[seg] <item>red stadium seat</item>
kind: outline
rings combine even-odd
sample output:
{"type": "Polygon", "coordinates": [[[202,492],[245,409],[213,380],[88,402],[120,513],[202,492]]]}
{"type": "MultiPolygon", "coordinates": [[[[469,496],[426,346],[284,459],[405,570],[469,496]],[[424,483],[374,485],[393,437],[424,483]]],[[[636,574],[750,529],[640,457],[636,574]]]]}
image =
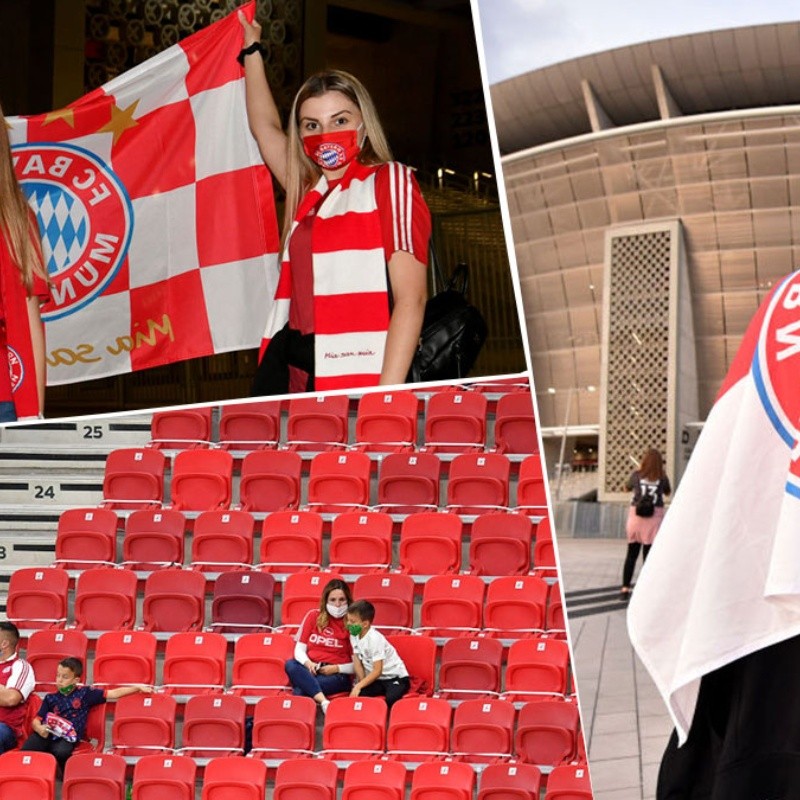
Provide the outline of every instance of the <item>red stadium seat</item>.
{"type": "Polygon", "coordinates": [[[430,397],[425,414],[425,447],[436,452],[462,453],[475,450],[483,450],[486,443],[486,425],[488,409],[486,397],[480,393],[470,391],[462,392],[445,389],[437,392],[430,397]]]}
{"type": "Polygon", "coordinates": [[[380,470],[378,485],[378,505],[385,511],[401,514],[412,514],[427,510],[435,511],[439,506],[441,463],[439,457],[432,453],[392,453],[384,457],[380,470]]]}
{"type": "Polygon", "coordinates": [[[383,697],[335,697],[331,700],[326,713],[323,731],[323,748],[327,757],[351,761],[358,760],[384,752],[387,711],[387,706],[383,697]]]}
{"type": "Polygon", "coordinates": [[[546,622],[546,627],[548,631],[556,632],[566,638],[566,625],[563,607],[563,601],[559,582],[550,585],[548,596],[548,600],[546,622]]]}
{"type": "Polygon", "coordinates": [[[392,539],[393,521],[390,514],[382,512],[344,512],[335,517],[331,525],[331,535],[329,551],[330,567],[346,574],[362,573],[371,569],[388,569],[392,562],[392,539]]]}
{"type": "Polygon", "coordinates": [[[249,570],[227,572],[220,574],[214,582],[214,591],[211,610],[212,618],[211,626],[217,633],[254,633],[270,628],[272,624],[275,578],[268,573],[249,570]]]}
{"type": "Polygon", "coordinates": [[[289,759],[279,764],[276,773],[273,800],[336,800],[336,793],[338,770],[336,763],[319,759],[289,759]]]}
{"type": "Polygon", "coordinates": [[[330,580],[344,578],[337,572],[305,571],[289,575],[284,583],[281,608],[281,627],[297,628],[309,610],[319,608],[321,591],[330,580]]]}
{"type": "Polygon", "coordinates": [[[317,512],[297,510],[298,511],[277,511],[266,516],[263,522],[259,561],[259,567],[269,572],[295,572],[310,567],[321,568],[322,550],[323,518],[317,512]]]}
{"type": "Polygon", "coordinates": [[[433,695],[436,671],[435,667],[437,647],[435,642],[430,638],[417,635],[391,634],[386,638],[395,648],[406,667],[411,680],[411,687],[407,696],[417,695],[428,696],[433,695]]]}
{"type": "Polygon", "coordinates": [[[495,420],[495,444],[499,452],[511,454],[530,454],[538,452],[538,439],[531,392],[511,392],[500,397],[497,404],[495,420]]]}
{"type": "Polygon", "coordinates": [[[557,567],[554,543],[552,539],[539,539],[538,536],[534,548],[533,561],[535,570],[542,573],[555,575],[557,572],[557,567]]]}
{"type": "Polygon", "coordinates": [[[344,395],[330,396],[318,395],[313,397],[296,398],[290,399],[287,424],[287,445],[301,451],[322,451],[336,448],[348,442],[348,426],[349,398],[344,395]]]}
{"type": "Polygon", "coordinates": [[[477,632],[481,629],[485,584],[480,577],[468,575],[434,575],[424,585],[421,609],[421,628],[430,635],[439,636],[450,636],[467,631],[477,632]]]}
{"type": "Polygon", "coordinates": [[[494,576],[525,575],[531,567],[532,528],[530,518],[522,514],[509,512],[483,514],[477,517],[472,524],[469,550],[470,570],[473,574],[494,576]]]}
{"type": "Polygon", "coordinates": [[[204,448],[210,445],[212,438],[212,407],[190,409],[174,409],[167,411],[154,413],[151,422],[151,446],[157,449],[169,449],[184,450],[190,448],[204,448]]]}
{"type": "Polygon", "coordinates": [[[454,514],[431,512],[424,512],[406,517],[402,524],[400,535],[399,557],[401,570],[417,575],[433,575],[458,572],[461,566],[462,550],[462,522],[459,516],[454,514]]]}
{"type": "Polygon", "coordinates": [[[442,800],[446,798],[450,800],[472,800],[475,784],[475,772],[469,764],[458,762],[428,762],[419,765],[414,771],[411,789],[410,800],[442,800]]]}
{"type": "Polygon", "coordinates": [[[221,691],[225,688],[226,674],[227,640],[220,633],[205,633],[183,632],[173,634],[166,642],[163,670],[163,687],[170,693],[198,694],[214,690],[221,691]]]}
{"type": "Polygon", "coordinates": [[[535,535],[536,541],[552,541],[553,537],[549,516],[545,516],[536,524],[536,533],[535,535]]]}
{"type": "Polygon", "coordinates": [[[517,509],[527,513],[546,514],[547,504],[546,488],[541,456],[536,453],[525,458],[520,464],[517,488],[517,509]]]}
{"type": "Polygon", "coordinates": [[[344,782],[341,800],[404,800],[407,775],[407,768],[398,761],[376,760],[369,759],[353,762],[347,767],[344,774],[344,782]]]}
{"type": "Polygon", "coordinates": [[[535,700],[542,697],[566,695],[569,665],[569,650],[566,641],[550,638],[524,639],[515,642],[510,646],[506,664],[504,697],[513,701],[535,700]]]}
{"type": "Polygon", "coordinates": [[[245,699],[239,696],[210,694],[190,697],[186,702],[183,717],[182,746],[179,753],[196,758],[212,758],[216,756],[242,754],[244,747],[244,735],[246,704],[245,699]]]}
{"type": "Polygon", "coordinates": [[[201,629],[204,623],[205,605],[205,577],[202,573],[176,568],[168,568],[150,573],[145,583],[143,607],[144,629],[151,631],[189,631],[201,629]]]}
{"type": "Polygon", "coordinates": [[[49,753],[11,750],[0,755],[0,800],[16,800],[26,796],[40,800],[53,800],[55,795],[56,759],[49,753]]]}
{"type": "Polygon", "coordinates": [[[447,489],[447,506],[463,514],[480,514],[490,510],[506,510],[509,504],[510,461],[507,456],[495,453],[466,453],[457,456],[451,461],[447,489]]]}
{"type": "Polygon", "coordinates": [[[478,800],[539,800],[541,785],[541,772],[537,767],[529,764],[511,763],[491,764],[486,767],[481,774],[480,785],[478,800]]]}
{"type": "Polygon", "coordinates": [[[48,567],[29,567],[16,569],[10,576],[6,606],[6,618],[21,629],[40,629],[50,627],[63,627],[67,618],[67,606],[69,582],[69,575],[65,570],[48,567]]]}
{"type": "Polygon", "coordinates": [[[74,606],[75,626],[82,630],[103,631],[117,629],[131,629],[136,623],[137,576],[134,571],[126,569],[95,569],[85,571],[80,575],[77,584],[74,606]]]}
{"type": "Polygon", "coordinates": [[[155,683],[155,672],[157,641],[153,633],[145,631],[108,631],[100,636],[96,642],[93,663],[93,684],[112,688],[133,683],[151,685],[155,683]]]}
{"type": "Polygon", "coordinates": [[[250,567],[253,562],[254,518],[249,512],[238,510],[214,510],[202,512],[194,522],[191,559],[193,568],[203,571],[217,572],[244,567],[250,567]]]}
{"type": "Polygon", "coordinates": [[[260,699],[256,705],[253,717],[253,732],[252,745],[254,755],[261,758],[278,759],[292,758],[302,754],[308,754],[314,751],[316,728],[317,704],[311,697],[285,695],[264,697],[260,699]]]}
{"type": "Polygon", "coordinates": [[[125,756],[144,756],[159,751],[173,751],[175,744],[175,731],[177,704],[173,696],[162,694],[133,694],[121,698],[116,701],[111,733],[112,749],[125,756]]]}
{"type": "Polygon", "coordinates": [[[83,632],[72,629],[60,630],[47,629],[34,631],[28,639],[25,657],[32,667],[37,678],[35,692],[54,692],[56,669],[60,661],[70,656],[79,658],[85,665],[88,648],[88,639],[83,632]]]}
{"type": "Polygon", "coordinates": [[[75,753],[68,759],[64,768],[64,776],[62,792],[62,800],[119,800],[125,796],[126,763],[123,757],[115,754],[99,753],[75,753]]]}
{"type": "Polygon", "coordinates": [[[201,800],[263,800],[266,795],[267,769],[265,762],[253,758],[235,757],[219,757],[209,761],[205,768],[201,800]]]}
{"type": "Polygon", "coordinates": [[[261,696],[277,693],[281,694],[290,688],[284,666],[286,661],[294,657],[294,640],[288,635],[277,633],[264,634],[255,633],[244,635],[235,642],[231,689],[234,693],[249,696],[261,696]]]}
{"type": "Polygon", "coordinates": [[[542,578],[535,576],[505,576],[494,579],[488,586],[484,614],[484,630],[488,633],[505,638],[520,638],[534,632],[542,632],[545,627],[545,612],[548,590],[548,586],[542,578]]]}
{"type": "Polygon", "coordinates": [[[164,480],[167,461],[163,453],[156,449],[148,448],[122,448],[110,452],[106,460],[103,487],[103,505],[108,509],[139,509],[147,507],[160,507],[164,497],[164,480]]]}
{"type": "Polygon", "coordinates": [[[545,800],[592,800],[593,797],[588,765],[582,763],[576,764],[560,765],[554,768],[548,777],[545,800]]]}
{"type": "Polygon", "coordinates": [[[528,763],[553,766],[572,759],[576,755],[578,733],[580,722],[578,704],[570,700],[543,700],[524,704],[519,711],[517,728],[515,736],[515,756],[528,763]]]}
{"type": "Polygon", "coordinates": [[[230,405],[222,405],[219,423],[219,444],[223,449],[246,450],[255,450],[276,446],[280,438],[280,425],[281,401],[259,401],[230,405]]]}
{"type": "Polygon", "coordinates": [[[391,709],[387,737],[387,752],[402,761],[416,762],[434,759],[449,751],[450,729],[452,709],[448,701],[444,699],[424,697],[403,697],[394,704],[391,709]]]}
{"type": "Polygon", "coordinates": [[[181,512],[171,509],[144,509],[133,512],[127,519],[123,544],[123,563],[130,568],[136,570],[149,570],[170,566],[179,566],[183,564],[184,554],[186,520],[181,512]]]}
{"type": "Polygon", "coordinates": [[[368,507],[370,498],[370,475],[371,463],[370,458],[366,453],[354,452],[345,453],[326,452],[315,455],[311,463],[308,487],[308,505],[321,513],[332,513],[368,507]]]}
{"type": "Polygon", "coordinates": [[[503,645],[497,638],[453,638],[446,641],[442,647],[439,674],[439,694],[445,698],[466,699],[498,694],[500,689],[503,654],[503,645]]]}
{"type": "Polygon", "coordinates": [[[510,756],[512,747],[515,713],[514,705],[504,699],[467,699],[455,708],[451,738],[451,750],[454,755],[471,763],[489,763],[499,758],[506,758],[510,756]]]}
{"type": "Polygon", "coordinates": [[[176,755],[145,755],[134,765],[133,776],[132,800],[194,800],[197,767],[193,759],[186,756],[176,755]]]}
{"type": "Polygon", "coordinates": [[[354,597],[367,600],[375,606],[374,625],[386,634],[393,630],[411,629],[413,625],[414,581],[410,576],[402,574],[367,574],[359,577],[355,582],[353,590],[354,597]]]}
{"type": "Polygon", "coordinates": [[[415,447],[417,439],[417,430],[420,401],[413,392],[400,390],[391,392],[376,391],[363,394],[359,401],[355,432],[356,444],[371,452],[392,452],[402,448],[415,447]]]}
{"type": "Polygon", "coordinates": [[[118,522],[116,514],[108,508],[83,508],[66,510],[60,515],[56,535],[56,565],[66,569],[86,569],[116,563],[116,537],[118,522]]]}
{"type": "Polygon", "coordinates": [[[246,454],[242,462],[241,475],[239,488],[241,508],[245,511],[256,512],[275,512],[285,509],[296,509],[300,499],[302,459],[298,453],[290,450],[265,450],[246,454]]]}
{"type": "Polygon", "coordinates": [[[84,754],[101,753],[105,748],[106,728],[107,712],[108,708],[107,704],[99,704],[91,708],[88,715],[86,727],[82,739],[77,745],[72,754],[84,754]]]}
{"type": "Polygon", "coordinates": [[[222,450],[189,450],[178,453],[174,460],[171,484],[171,494],[172,506],[177,510],[200,511],[230,507],[231,500],[231,490],[233,466],[233,457],[229,452],[222,450]]]}

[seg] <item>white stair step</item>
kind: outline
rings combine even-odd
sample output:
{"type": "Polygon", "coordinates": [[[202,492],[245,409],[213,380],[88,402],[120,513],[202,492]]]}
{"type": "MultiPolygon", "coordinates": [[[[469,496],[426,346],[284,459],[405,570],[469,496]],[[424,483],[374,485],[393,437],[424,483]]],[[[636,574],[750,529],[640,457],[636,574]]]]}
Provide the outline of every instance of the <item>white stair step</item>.
{"type": "Polygon", "coordinates": [[[33,424],[15,425],[4,427],[0,432],[0,443],[20,445],[71,445],[76,448],[87,445],[101,446],[109,450],[119,447],[143,445],[149,440],[151,414],[138,414],[130,416],[108,417],[59,422],[41,422],[33,424]]]}

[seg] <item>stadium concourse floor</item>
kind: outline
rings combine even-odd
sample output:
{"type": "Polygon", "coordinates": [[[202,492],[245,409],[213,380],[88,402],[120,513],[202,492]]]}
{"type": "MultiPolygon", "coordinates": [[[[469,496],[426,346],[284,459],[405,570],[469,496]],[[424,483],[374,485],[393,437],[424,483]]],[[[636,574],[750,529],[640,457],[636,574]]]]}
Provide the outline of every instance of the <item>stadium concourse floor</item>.
{"type": "Polygon", "coordinates": [[[584,732],[587,744],[595,800],[654,800],[659,763],[672,729],[666,708],[648,674],[636,656],[628,639],[625,615],[626,604],[618,599],[625,548],[624,539],[558,538],[558,548],[574,655],[574,668],[577,678],[584,732]]]}

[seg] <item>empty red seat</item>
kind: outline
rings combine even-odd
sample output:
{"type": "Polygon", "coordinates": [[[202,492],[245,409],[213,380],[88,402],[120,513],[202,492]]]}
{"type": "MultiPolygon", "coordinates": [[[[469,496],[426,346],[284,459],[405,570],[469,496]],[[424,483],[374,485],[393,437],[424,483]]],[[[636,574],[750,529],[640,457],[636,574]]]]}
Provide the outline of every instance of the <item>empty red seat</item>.
{"type": "Polygon", "coordinates": [[[414,581],[408,574],[366,574],[360,576],[355,582],[353,593],[355,597],[370,601],[375,608],[375,618],[373,624],[385,633],[394,630],[411,629],[413,625],[414,581]]]}
{"type": "Polygon", "coordinates": [[[108,508],[83,508],[66,510],[60,515],[56,534],[56,563],[61,567],[67,569],[83,569],[114,564],[116,560],[116,537],[118,522],[116,514],[108,508]]]}
{"type": "Polygon", "coordinates": [[[392,539],[393,521],[390,514],[382,512],[343,512],[334,518],[331,527],[331,535],[329,553],[330,567],[336,569],[344,574],[361,573],[371,569],[388,569],[392,562],[392,539]]]}
{"type": "Polygon", "coordinates": [[[284,666],[286,661],[294,657],[294,640],[286,634],[274,633],[265,634],[253,633],[243,635],[235,642],[232,672],[231,688],[234,693],[249,696],[263,696],[268,694],[283,693],[290,687],[284,666]]]}
{"type": "Polygon", "coordinates": [[[126,522],[123,543],[123,563],[130,568],[136,570],[151,570],[168,566],[180,566],[184,560],[185,534],[186,520],[182,513],[173,509],[141,509],[130,514],[126,522]]]}
{"type": "Polygon", "coordinates": [[[369,759],[353,762],[345,769],[342,800],[404,800],[407,775],[407,768],[398,761],[378,760],[369,759]]]}
{"type": "Polygon", "coordinates": [[[522,639],[515,642],[510,646],[506,664],[504,696],[513,701],[533,700],[550,696],[562,696],[566,694],[569,665],[569,649],[566,641],[551,638],[522,639]]]}
{"type": "Polygon", "coordinates": [[[136,621],[137,578],[134,571],[126,569],[94,569],[83,572],[78,578],[74,606],[75,625],[78,629],[89,630],[131,629],[136,621]]]}
{"type": "Polygon", "coordinates": [[[389,452],[402,448],[407,448],[416,446],[419,408],[419,400],[413,392],[398,390],[393,392],[378,391],[364,393],[359,401],[355,433],[356,443],[368,451],[389,452]]]}
{"type": "Polygon", "coordinates": [[[289,575],[284,583],[281,608],[281,626],[292,628],[298,627],[309,610],[319,609],[321,591],[328,582],[334,579],[343,579],[341,574],[337,572],[305,571],[289,575]]]}
{"type": "Polygon", "coordinates": [[[406,517],[402,524],[400,535],[399,558],[401,570],[417,575],[433,575],[458,572],[461,566],[462,550],[462,521],[457,514],[430,512],[423,512],[406,517]]]}
{"type": "Polygon", "coordinates": [[[552,539],[540,539],[538,536],[534,547],[533,560],[534,569],[540,573],[555,575],[557,572],[557,567],[555,549],[554,543],[552,539]]]}
{"type": "Polygon", "coordinates": [[[177,707],[176,699],[170,695],[160,694],[134,694],[120,698],[116,701],[111,735],[112,741],[112,749],[125,756],[147,756],[157,750],[172,751],[175,745],[175,730],[177,707]]]}
{"type": "Polygon", "coordinates": [[[471,763],[488,763],[497,759],[509,757],[512,751],[515,711],[514,704],[500,699],[481,698],[465,700],[455,707],[451,737],[451,750],[454,755],[471,763]]]}
{"type": "Polygon", "coordinates": [[[430,635],[439,636],[450,636],[469,631],[477,632],[481,629],[485,584],[480,577],[468,575],[434,575],[425,583],[421,608],[421,628],[430,635]]]}
{"type": "Polygon", "coordinates": [[[266,764],[257,759],[234,756],[236,757],[220,757],[211,759],[205,767],[201,800],[262,800],[266,795],[267,769],[266,764]]]}
{"type": "Polygon", "coordinates": [[[431,696],[434,690],[436,670],[435,666],[437,649],[436,642],[432,639],[424,636],[400,634],[391,634],[386,637],[395,648],[406,667],[410,677],[411,684],[408,696],[415,695],[431,696]]]}
{"type": "Polygon", "coordinates": [[[35,692],[54,692],[56,669],[61,660],[70,656],[78,658],[85,664],[88,650],[88,639],[82,631],[71,629],[61,630],[46,629],[34,631],[30,636],[27,643],[25,657],[32,667],[37,678],[35,692]]]}
{"type": "Polygon", "coordinates": [[[186,408],[154,413],[151,422],[151,446],[157,449],[172,449],[183,450],[189,448],[209,447],[212,439],[212,407],[190,409],[186,408]]]}
{"type": "Polygon", "coordinates": [[[500,689],[503,654],[503,646],[500,640],[482,637],[453,638],[446,641],[442,647],[439,674],[439,693],[445,698],[465,699],[498,694],[500,689]]]}
{"type": "Polygon", "coordinates": [[[447,506],[463,514],[481,514],[487,511],[508,509],[509,499],[510,462],[507,456],[495,453],[467,453],[456,456],[451,463],[447,489],[447,506]]]}
{"type": "Polygon", "coordinates": [[[250,570],[239,570],[220,574],[214,582],[214,591],[211,610],[212,616],[211,626],[217,633],[254,633],[272,626],[275,579],[271,574],[250,570]]]}
{"type": "Polygon", "coordinates": [[[204,623],[205,605],[205,577],[202,573],[178,568],[167,568],[151,573],[145,581],[143,608],[144,629],[152,631],[188,631],[201,629],[204,623]]]}
{"type": "Polygon", "coordinates": [[[125,794],[126,762],[122,756],[109,753],[73,753],[65,764],[62,794],[62,800],[120,800],[125,794]]]}
{"type": "Polygon", "coordinates": [[[489,582],[484,610],[484,629],[491,634],[505,638],[520,638],[535,632],[542,632],[545,627],[545,612],[548,590],[548,584],[539,576],[503,576],[489,582]]]}
{"type": "Polygon", "coordinates": [[[164,497],[164,480],[166,468],[166,457],[159,450],[150,448],[121,448],[110,452],[106,460],[103,484],[103,505],[109,509],[137,509],[161,505],[164,497]]]}
{"type": "Polygon", "coordinates": [[[257,512],[274,512],[284,509],[293,509],[298,506],[300,498],[302,459],[297,452],[289,450],[265,450],[248,453],[242,461],[241,476],[239,487],[241,508],[246,511],[257,512]]]}
{"type": "Polygon", "coordinates": [[[300,510],[294,511],[277,511],[266,516],[263,522],[259,560],[259,567],[269,572],[295,572],[310,567],[321,568],[322,550],[323,518],[316,512],[300,510]]]}
{"type": "Polygon", "coordinates": [[[311,697],[301,696],[265,696],[257,702],[254,712],[252,745],[254,756],[261,758],[280,759],[291,758],[302,754],[306,755],[314,751],[316,728],[317,704],[311,697]]]}
{"type": "Polygon", "coordinates": [[[532,528],[530,518],[522,514],[512,512],[482,514],[475,519],[471,529],[469,555],[471,572],[478,575],[502,576],[527,574],[531,567],[532,528]]]}
{"type": "Polygon", "coordinates": [[[326,713],[323,731],[323,749],[328,757],[350,761],[366,758],[383,752],[385,745],[387,707],[384,697],[336,697],[331,700],[326,713]]]}
{"type": "Polygon", "coordinates": [[[6,617],[20,629],[40,629],[50,627],[63,627],[67,618],[67,606],[69,582],[69,575],[65,570],[48,567],[24,567],[16,570],[10,575],[6,605],[6,617]]]}
{"type": "Polygon", "coordinates": [[[563,607],[563,600],[561,592],[560,583],[557,582],[549,586],[546,622],[546,627],[548,631],[566,637],[566,625],[563,607]]]}
{"type": "Polygon", "coordinates": [[[281,401],[258,401],[222,406],[219,423],[219,444],[223,449],[254,450],[276,446],[280,438],[280,423],[281,401]]]}
{"type": "Polygon", "coordinates": [[[221,571],[252,566],[253,560],[254,520],[249,512],[238,510],[213,510],[200,513],[194,523],[191,555],[192,567],[204,571],[221,571]]]}
{"type": "Polygon", "coordinates": [[[336,800],[336,793],[338,773],[338,767],[334,762],[318,759],[288,759],[279,764],[276,773],[273,800],[336,800]]]}
{"type": "Polygon", "coordinates": [[[531,392],[511,392],[501,396],[497,403],[495,422],[495,443],[499,452],[514,454],[530,454],[538,452],[538,438],[531,392]]]}
{"type": "Polygon", "coordinates": [[[233,456],[226,450],[186,450],[178,453],[174,460],[171,484],[171,496],[172,506],[177,510],[200,511],[230,507],[231,500],[231,490],[233,467],[233,456]]]}
{"type": "Polygon", "coordinates": [[[480,393],[469,391],[454,391],[446,389],[437,392],[429,398],[425,414],[425,446],[435,452],[445,452],[462,453],[472,450],[483,450],[486,442],[486,425],[488,409],[486,397],[480,393]]]}
{"type": "Polygon", "coordinates": [[[533,454],[525,458],[520,464],[517,488],[517,508],[528,513],[546,514],[547,504],[547,493],[541,455],[533,454]]]}
{"type": "Polygon", "coordinates": [[[133,772],[132,800],[194,800],[197,767],[195,761],[188,756],[174,755],[167,756],[159,755],[145,755],[136,762],[133,772]]]}
{"type": "Polygon", "coordinates": [[[593,796],[588,765],[583,763],[576,764],[560,765],[555,767],[548,777],[545,800],[592,800],[593,796]]]}
{"type": "Polygon", "coordinates": [[[440,488],[441,460],[433,453],[392,453],[385,456],[381,465],[378,486],[378,505],[385,511],[401,514],[411,514],[427,510],[436,510],[439,504],[440,488]]]}
{"type": "Polygon", "coordinates": [[[578,733],[580,722],[578,704],[570,700],[553,700],[548,699],[524,704],[519,711],[517,729],[515,735],[515,756],[528,763],[543,765],[555,765],[572,759],[576,755],[578,733]]]}
{"type": "Polygon", "coordinates": [[[411,761],[415,762],[433,759],[449,751],[452,709],[448,701],[444,699],[428,697],[403,697],[392,705],[387,735],[387,751],[402,761],[411,761]]]}
{"type": "Polygon", "coordinates": [[[212,690],[221,691],[225,688],[226,674],[227,640],[220,633],[209,633],[181,632],[172,634],[166,643],[163,670],[163,683],[168,692],[173,693],[198,694],[212,690]]]}
{"type": "Polygon", "coordinates": [[[15,800],[26,796],[40,800],[53,800],[55,795],[56,759],[49,753],[11,750],[0,755],[0,800],[15,800]]]}
{"type": "Polygon", "coordinates": [[[319,395],[311,397],[292,398],[289,403],[287,426],[287,444],[295,449],[303,451],[320,451],[336,448],[348,442],[348,426],[349,398],[344,395],[330,396],[319,395]]]}
{"type": "Polygon", "coordinates": [[[541,785],[541,772],[535,765],[516,763],[489,764],[481,774],[478,800],[539,800],[541,785]]]}
{"type": "Polygon", "coordinates": [[[96,642],[93,663],[93,684],[113,688],[124,685],[140,683],[150,685],[155,684],[155,670],[157,643],[154,634],[146,631],[108,631],[100,636],[96,642]]]}
{"type": "Polygon", "coordinates": [[[343,453],[335,452],[326,452],[315,455],[311,463],[308,487],[308,505],[321,513],[336,513],[350,509],[368,507],[370,498],[370,458],[366,453],[356,452],[343,453]]]}
{"type": "Polygon", "coordinates": [[[450,800],[472,800],[475,784],[475,773],[471,765],[460,762],[428,762],[419,765],[414,771],[411,788],[410,800],[441,800],[446,797],[450,800]]]}
{"type": "Polygon", "coordinates": [[[184,708],[181,753],[196,758],[212,758],[216,756],[242,754],[244,746],[244,733],[246,709],[246,703],[243,697],[232,695],[207,694],[189,697],[184,708]]]}

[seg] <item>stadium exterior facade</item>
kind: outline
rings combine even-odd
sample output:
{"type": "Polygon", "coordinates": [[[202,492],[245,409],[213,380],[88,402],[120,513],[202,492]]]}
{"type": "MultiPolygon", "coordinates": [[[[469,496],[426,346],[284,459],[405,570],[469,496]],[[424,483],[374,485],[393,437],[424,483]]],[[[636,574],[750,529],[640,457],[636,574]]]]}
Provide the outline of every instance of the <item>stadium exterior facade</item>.
{"type": "Polygon", "coordinates": [[[623,500],[625,481],[645,446],[657,446],[667,455],[669,473],[678,478],[696,430],[707,415],[752,315],[775,282],[800,263],[800,23],[793,22],[703,33],[638,44],[557,64],[493,85],[492,96],[532,356],[534,377],[549,466],[563,459],[564,444],[598,441],[600,500],[623,500]]]}

